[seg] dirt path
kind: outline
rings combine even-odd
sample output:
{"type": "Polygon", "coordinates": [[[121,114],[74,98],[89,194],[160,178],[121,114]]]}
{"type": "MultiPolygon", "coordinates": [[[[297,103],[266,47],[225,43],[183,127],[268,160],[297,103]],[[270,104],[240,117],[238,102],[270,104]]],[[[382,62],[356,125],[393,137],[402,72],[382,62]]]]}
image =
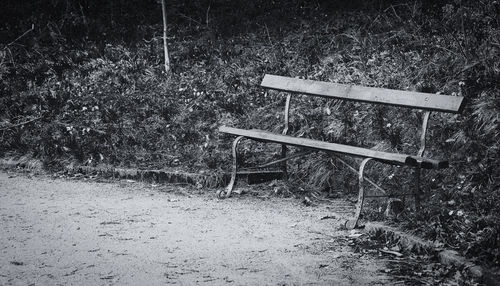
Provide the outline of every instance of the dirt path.
{"type": "Polygon", "coordinates": [[[212,194],[195,194],[191,189],[188,195],[179,194],[180,187],[153,187],[140,183],[101,183],[52,179],[44,177],[28,178],[24,176],[1,172],[0,177],[0,285],[162,285],[170,283],[184,285],[358,285],[383,285],[390,281],[383,271],[385,263],[372,257],[353,252],[349,245],[348,232],[339,230],[340,219],[319,219],[345,208],[341,202],[334,210],[326,206],[312,207],[302,206],[297,200],[276,198],[264,200],[247,196],[220,201],[212,194]]]}

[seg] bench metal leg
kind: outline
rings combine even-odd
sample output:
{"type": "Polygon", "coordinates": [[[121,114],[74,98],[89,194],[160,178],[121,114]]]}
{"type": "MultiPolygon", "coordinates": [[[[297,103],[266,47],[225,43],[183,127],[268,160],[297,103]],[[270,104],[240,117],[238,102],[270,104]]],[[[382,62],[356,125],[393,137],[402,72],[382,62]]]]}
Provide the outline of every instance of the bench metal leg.
{"type": "Polygon", "coordinates": [[[226,198],[230,196],[235,184],[237,172],[237,147],[240,141],[240,140],[244,138],[244,136],[239,136],[233,141],[232,150],[233,161],[232,172],[230,182],[229,184],[224,191],[220,189],[217,193],[217,197],[221,199],[222,199],[226,198]]]}
{"type": "Polygon", "coordinates": [[[365,158],[360,165],[359,170],[359,191],[358,198],[356,206],[356,210],[355,215],[353,219],[347,221],[345,225],[347,229],[353,229],[357,227],[358,227],[358,223],[359,219],[362,209],[365,197],[364,186],[363,188],[364,176],[364,171],[366,164],[373,158],[365,158]]]}

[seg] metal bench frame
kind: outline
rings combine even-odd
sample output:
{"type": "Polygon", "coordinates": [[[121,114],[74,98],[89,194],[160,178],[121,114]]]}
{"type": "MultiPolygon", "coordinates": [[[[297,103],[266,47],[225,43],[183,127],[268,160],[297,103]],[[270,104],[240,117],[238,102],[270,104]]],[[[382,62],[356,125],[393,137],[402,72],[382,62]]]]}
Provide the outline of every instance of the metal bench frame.
{"type": "MultiPolygon", "coordinates": [[[[368,100],[356,98],[351,98],[349,94],[353,88],[364,89],[372,89],[377,91],[394,92],[390,90],[347,85],[342,85],[311,81],[271,75],[266,75],[261,85],[264,87],[286,91],[288,92],[284,110],[284,128],[281,135],[287,135],[289,127],[289,114],[292,95],[291,92],[325,97],[329,98],[394,105],[415,108],[414,104],[405,104],[404,100],[399,99],[395,102],[388,103],[384,102],[382,98],[373,97],[368,100]],[[331,95],[324,92],[329,85],[334,85],[336,89],[343,88],[347,91],[339,96],[337,94],[331,95]],[[325,85],[319,87],[312,93],[307,90],[303,89],[303,85],[293,86],[296,82],[308,84],[314,89],[313,84],[325,85]],[[288,89],[283,89],[275,82],[284,80],[288,89]]],[[[463,108],[464,103],[462,97],[456,97],[439,95],[438,102],[440,106],[436,108],[435,104],[427,104],[428,98],[426,97],[424,101],[425,106],[418,106],[424,109],[421,132],[420,133],[420,147],[415,157],[409,156],[403,165],[409,165],[414,167],[414,175],[415,185],[412,193],[403,195],[410,195],[414,196],[414,207],[417,211],[420,207],[420,198],[422,193],[420,187],[420,179],[422,171],[422,166],[432,169],[445,168],[449,165],[441,162],[425,165],[422,159],[426,149],[426,137],[429,118],[432,110],[459,113],[463,108]],[[452,107],[446,108],[448,105],[439,103],[451,99],[454,101],[452,107]]],[[[218,131],[239,136],[233,141],[232,148],[232,157],[233,157],[231,178],[229,184],[224,191],[220,190],[216,193],[219,198],[226,198],[230,196],[235,186],[238,169],[237,162],[238,153],[237,148],[242,139],[246,138],[266,142],[273,142],[272,140],[261,138],[256,132],[265,132],[263,131],[249,131],[222,126],[218,131]]],[[[368,163],[373,160],[393,164],[395,164],[379,158],[367,157],[362,160],[358,170],[359,190],[354,218],[346,222],[346,228],[352,229],[359,226],[359,220],[362,210],[365,198],[372,197],[380,197],[380,195],[372,196],[367,196],[365,193],[364,182],[365,180],[374,186],[379,190],[386,194],[384,190],[372,181],[365,177],[364,173],[368,163]]],[[[284,141],[277,141],[282,143],[281,159],[264,165],[280,164],[285,178],[288,178],[287,171],[286,161],[299,156],[286,157],[288,148],[284,141]]],[[[288,144],[290,145],[301,146],[300,144],[288,144]]],[[[355,169],[349,166],[351,170],[356,171],[355,169]]],[[[315,148],[308,146],[304,146],[310,148],[315,148]]]]}

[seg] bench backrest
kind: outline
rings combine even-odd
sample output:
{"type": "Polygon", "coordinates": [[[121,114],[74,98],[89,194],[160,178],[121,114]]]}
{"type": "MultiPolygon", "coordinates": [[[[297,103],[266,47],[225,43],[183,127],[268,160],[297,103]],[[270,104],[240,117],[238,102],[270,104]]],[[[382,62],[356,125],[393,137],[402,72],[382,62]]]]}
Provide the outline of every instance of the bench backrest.
{"type": "Polygon", "coordinates": [[[261,84],[262,87],[289,92],[299,93],[328,98],[389,105],[405,107],[430,111],[435,111],[455,113],[461,113],[465,104],[464,97],[433,94],[418,92],[404,91],[380,88],[368,87],[317,81],[286,77],[266,74],[261,84]]]}

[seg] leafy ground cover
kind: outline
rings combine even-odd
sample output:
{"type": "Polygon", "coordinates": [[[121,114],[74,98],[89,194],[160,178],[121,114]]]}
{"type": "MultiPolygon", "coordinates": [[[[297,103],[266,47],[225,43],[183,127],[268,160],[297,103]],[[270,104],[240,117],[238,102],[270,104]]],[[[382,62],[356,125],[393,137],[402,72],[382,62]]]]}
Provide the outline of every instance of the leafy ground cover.
{"type": "MultiPolygon", "coordinates": [[[[426,172],[423,181],[427,199],[422,213],[406,215],[399,223],[438,243],[457,250],[489,266],[500,266],[500,219],[499,160],[500,137],[499,126],[500,38],[499,3],[495,1],[425,1],[382,1],[366,3],[359,1],[222,1],[169,1],[169,46],[173,72],[165,74],[162,63],[161,10],[156,1],[53,1],[8,2],[4,5],[9,12],[0,28],[0,155],[5,156],[29,155],[43,161],[47,167],[56,169],[70,163],[147,168],[178,168],[216,172],[228,169],[230,138],[216,133],[218,126],[223,124],[248,128],[253,127],[281,131],[284,97],[276,92],[266,92],[257,86],[265,73],[344,83],[466,96],[468,103],[462,115],[432,114],[430,125],[428,156],[451,158],[452,166],[443,172],[426,172]]],[[[401,152],[415,152],[421,113],[398,109],[299,97],[294,100],[290,134],[401,152]]],[[[313,154],[306,159],[296,159],[290,164],[295,190],[319,190],[329,197],[354,192],[357,178],[337,159],[313,154]]],[[[378,165],[370,176],[394,193],[412,183],[407,169],[378,165]]],[[[258,150],[271,147],[245,143],[243,161],[249,165],[263,159],[258,150]]],[[[351,165],[355,160],[344,158],[351,165]]],[[[371,216],[378,215],[375,207],[371,216]]]]}

